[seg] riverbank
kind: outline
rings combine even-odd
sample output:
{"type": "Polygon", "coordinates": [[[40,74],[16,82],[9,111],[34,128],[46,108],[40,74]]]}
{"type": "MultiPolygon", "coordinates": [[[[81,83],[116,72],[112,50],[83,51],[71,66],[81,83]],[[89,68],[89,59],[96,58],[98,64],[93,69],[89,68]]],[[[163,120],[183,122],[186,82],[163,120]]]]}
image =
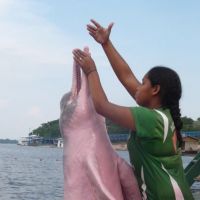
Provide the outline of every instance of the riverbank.
{"type": "Polygon", "coordinates": [[[112,143],[112,145],[114,149],[114,150],[119,151],[127,151],[127,143],[125,142],[117,142],[119,143],[115,142],[117,143],[112,143]]]}
{"type": "MultiPolygon", "coordinates": [[[[119,151],[127,151],[127,143],[125,142],[115,142],[117,143],[112,143],[112,145],[114,149],[114,150],[119,151]]],[[[182,154],[184,156],[193,156],[197,154],[197,152],[195,151],[191,152],[193,151],[187,152],[188,151],[183,151],[182,154]]]]}

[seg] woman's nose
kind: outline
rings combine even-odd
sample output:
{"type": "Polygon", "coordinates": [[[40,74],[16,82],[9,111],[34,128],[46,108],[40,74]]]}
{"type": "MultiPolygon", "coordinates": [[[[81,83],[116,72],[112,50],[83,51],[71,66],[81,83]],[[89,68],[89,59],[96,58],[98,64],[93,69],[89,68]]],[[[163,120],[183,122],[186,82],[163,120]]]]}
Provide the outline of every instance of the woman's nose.
{"type": "Polygon", "coordinates": [[[141,85],[139,85],[136,87],[136,91],[138,91],[140,89],[141,85]]]}

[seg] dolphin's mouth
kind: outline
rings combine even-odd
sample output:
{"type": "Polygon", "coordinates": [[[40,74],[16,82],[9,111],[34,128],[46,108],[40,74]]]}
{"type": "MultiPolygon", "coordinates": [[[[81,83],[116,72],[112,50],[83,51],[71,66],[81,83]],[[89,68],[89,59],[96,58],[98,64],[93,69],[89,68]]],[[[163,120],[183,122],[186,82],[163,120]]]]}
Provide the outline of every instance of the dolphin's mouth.
{"type": "Polygon", "coordinates": [[[76,64],[75,68],[76,66],[76,84],[77,96],[81,88],[81,73],[80,66],[76,64]]]}
{"type": "MultiPolygon", "coordinates": [[[[81,73],[82,73],[79,65],[74,61],[73,72],[72,88],[72,96],[78,96],[79,93],[81,89],[82,85],[82,78],[81,73]]],[[[89,48],[87,47],[85,47],[84,50],[85,53],[89,54],[89,48]]],[[[84,82],[83,84],[83,89],[84,87],[84,82]]]]}
{"type": "Polygon", "coordinates": [[[72,92],[72,96],[75,97],[78,95],[81,88],[81,72],[80,67],[75,61],[74,64],[73,70],[72,85],[72,90],[71,90],[72,92]]]}

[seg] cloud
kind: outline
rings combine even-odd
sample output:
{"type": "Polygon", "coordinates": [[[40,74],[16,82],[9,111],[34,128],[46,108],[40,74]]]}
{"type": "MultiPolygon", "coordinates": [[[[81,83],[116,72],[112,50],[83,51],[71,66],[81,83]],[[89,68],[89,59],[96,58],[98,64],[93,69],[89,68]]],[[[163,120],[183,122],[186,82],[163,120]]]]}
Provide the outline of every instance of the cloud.
{"type": "Polygon", "coordinates": [[[40,107],[38,106],[33,106],[29,109],[28,114],[28,116],[33,118],[37,118],[42,116],[42,112],[40,107]]]}
{"type": "MultiPolygon", "coordinates": [[[[8,88],[13,83],[31,80],[35,83],[41,77],[47,77],[56,76],[59,72],[63,72],[65,69],[66,74],[71,73],[71,67],[73,62],[72,51],[73,48],[83,43],[82,39],[77,38],[64,30],[62,30],[54,23],[44,16],[41,11],[47,12],[43,4],[34,7],[39,7],[40,11],[39,12],[30,8],[33,4],[33,1],[24,1],[0,0],[0,12],[4,9],[4,17],[0,19],[0,25],[1,29],[0,36],[0,80],[8,85],[8,88]]],[[[3,16],[2,12],[0,16],[3,16]]]]}
{"type": "Polygon", "coordinates": [[[8,12],[9,9],[13,3],[13,0],[0,0],[0,16],[1,16],[8,12]]]}
{"type": "Polygon", "coordinates": [[[4,99],[0,99],[0,110],[4,110],[4,109],[8,108],[9,104],[8,100],[4,99]]]}
{"type": "MultiPolygon", "coordinates": [[[[92,45],[88,44],[91,48],[92,55],[95,59],[100,67],[102,62],[101,56],[103,52],[98,50],[94,41],[87,36],[87,40],[80,34],[74,34],[70,31],[71,27],[66,28],[55,23],[51,15],[55,12],[54,8],[50,11],[48,6],[41,1],[29,0],[0,0],[0,25],[1,29],[0,34],[0,89],[1,93],[0,98],[0,110],[6,110],[5,115],[0,116],[0,121],[4,124],[5,134],[10,134],[10,137],[14,137],[13,133],[16,135],[26,134],[27,130],[36,128],[42,123],[58,118],[59,113],[58,102],[60,97],[71,85],[72,66],[73,62],[72,49],[76,47],[83,47],[86,41],[91,41],[92,45]],[[12,120],[13,126],[6,126],[12,120]],[[51,17],[45,14],[49,12],[51,17]],[[5,96],[9,101],[4,99],[5,96]]],[[[70,18],[69,23],[72,23],[70,18]]]]}
{"type": "MultiPolygon", "coordinates": [[[[58,64],[56,65],[64,64],[72,62],[72,56],[68,60],[67,55],[72,55],[71,51],[77,44],[83,44],[80,39],[68,34],[59,28],[56,24],[49,20],[46,16],[42,15],[41,9],[45,14],[46,8],[43,4],[35,6],[35,9],[39,7],[40,11],[35,11],[30,8],[33,4],[33,0],[28,3],[24,1],[20,1],[10,4],[0,0],[0,6],[11,8],[4,12],[5,16],[3,20],[0,20],[1,33],[0,34],[0,50],[1,54],[5,56],[5,60],[2,55],[1,57],[1,63],[6,63],[13,67],[17,66],[12,63],[18,63],[22,64],[20,68],[27,68],[27,63],[31,63],[34,67],[35,68],[40,67],[39,64],[58,64]]],[[[29,65],[28,67],[33,67],[33,66],[29,65]]]]}
{"type": "Polygon", "coordinates": [[[18,57],[18,59],[23,58],[25,62],[49,64],[61,64],[66,63],[66,48],[72,46],[73,41],[67,41],[67,37],[62,34],[57,28],[52,25],[47,23],[43,23],[38,19],[31,19],[29,24],[24,25],[17,22],[0,22],[1,29],[4,30],[1,34],[0,43],[0,50],[6,55],[12,57],[18,57]]]}

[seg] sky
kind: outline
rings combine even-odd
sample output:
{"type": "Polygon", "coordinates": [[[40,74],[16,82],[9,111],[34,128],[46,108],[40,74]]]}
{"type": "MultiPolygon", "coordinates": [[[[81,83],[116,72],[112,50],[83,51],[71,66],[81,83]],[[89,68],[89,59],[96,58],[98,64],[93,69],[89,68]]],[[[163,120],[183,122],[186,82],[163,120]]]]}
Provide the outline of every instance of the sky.
{"type": "Polygon", "coordinates": [[[114,23],[110,38],[118,51],[128,63],[136,76],[140,80],[150,68],[156,65],[162,65],[170,67],[177,71],[182,81],[183,93],[181,101],[181,110],[182,116],[186,116],[196,120],[200,115],[200,94],[199,90],[200,82],[200,1],[196,0],[129,0],[125,1],[113,0],[108,1],[76,0],[0,0],[0,127],[0,138],[18,139],[23,136],[27,136],[29,132],[37,128],[42,124],[59,118],[60,109],[59,105],[61,97],[71,89],[73,57],[71,52],[75,48],[82,48],[88,46],[97,66],[103,86],[109,100],[114,103],[125,106],[136,106],[135,102],[121,85],[114,74],[106,57],[100,45],[91,38],[86,29],[86,25],[93,18],[103,26],[107,26],[110,22],[114,23]]]}

